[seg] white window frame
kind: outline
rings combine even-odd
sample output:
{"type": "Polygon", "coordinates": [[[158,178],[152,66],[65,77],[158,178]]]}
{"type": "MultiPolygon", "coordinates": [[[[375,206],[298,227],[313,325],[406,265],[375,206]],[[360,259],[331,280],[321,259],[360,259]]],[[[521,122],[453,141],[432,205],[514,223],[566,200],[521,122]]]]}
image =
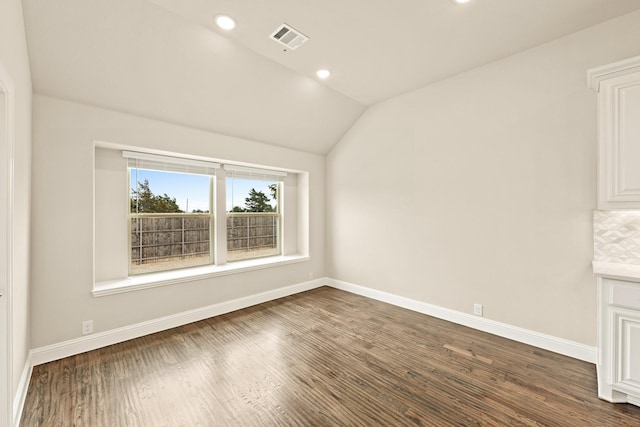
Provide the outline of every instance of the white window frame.
{"type": "MultiPolygon", "coordinates": [[[[283,182],[287,174],[286,172],[263,169],[244,167],[231,164],[224,164],[225,180],[230,179],[241,179],[258,181],[273,182],[277,184],[277,199],[276,212],[272,213],[264,213],[265,216],[275,216],[277,219],[277,235],[276,239],[277,255],[267,255],[262,257],[267,257],[280,256],[282,253],[282,235],[284,232],[284,228],[282,211],[283,207],[283,182]]],[[[226,206],[225,213],[225,225],[227,217],[240,217],[247,216],[251,213],[234,213],[228,210],[229,206],[226,206]]],[[[243,260],[256,259],[261,258],[260,255],[255,257],[242,259],[242,260],[232,261],[226,260],[229,262],[239,262],[243,260]]],[[[225,228],[225,235],[227,235],[226,226],[225,228]]]]}
{"type": "MultiPolygon", "coordinates": [[[[288,254],[282,244],[285,228],[285,212],[283,208],[285,196],[284,184],[280,182],[279,194],[280,232],[279,250],[281,255],[254,258],[226,263],[226,168],[233,168],[250,170],[254,173],[274,172],[281,176],[287,175],[285,170],[248,166],[224,161],[224,166],[217,169],[212,190],[212,210],[213,222],[212,233],[214,237],[213,252],[213,263],[209,265],[177,269],[137,275],[115,280],[94,281],[93,296],[98,297],[199,280],[302,262],[310,260],[308,252],[308,209],[307,205],[308,173],[301,171],[287,171],[295,175],[296,183],[295,191],[297,201],[295,215],[301,215],[292,225],[296,231],[290,237],[293,241],[288,254]]],[[[96,141],[96,148],[123,150],[124,146],[96,141]]],[[[181,157],[171,152],[169,157],[191,161],[189,156],[181,157]]],[[[151,153],[140,152],[144,154],[155,155],[151,153]]],[[[130,262],[130,254],[126,257],[130,262]]],[[[127,189],[130,184],[127,179],[127,189]]],[[[127,212],[129,202],[127,197],[127,212]]],[[[127,249],[130,252],[130,244],[127,249]]]]}

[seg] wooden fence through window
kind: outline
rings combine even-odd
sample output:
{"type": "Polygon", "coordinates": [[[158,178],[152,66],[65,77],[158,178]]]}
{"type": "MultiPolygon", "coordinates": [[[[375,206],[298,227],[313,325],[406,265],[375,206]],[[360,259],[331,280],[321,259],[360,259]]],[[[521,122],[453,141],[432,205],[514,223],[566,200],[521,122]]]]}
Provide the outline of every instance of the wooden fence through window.
{"type": "MultiPolygon", "coordinates": [[[[131,217],[131,265],[138,265],[207,256],[211,251],[210,231],[211,219],[209,215],[204,214],[159,214],[155,215],[140,215],[131,217]]],[[[278,245],[279,213],[229,213],[226,218],[227,230],[227,252],[240,251],[244,252],[261,251],[272,249],[277,252],[278,245]]]]}

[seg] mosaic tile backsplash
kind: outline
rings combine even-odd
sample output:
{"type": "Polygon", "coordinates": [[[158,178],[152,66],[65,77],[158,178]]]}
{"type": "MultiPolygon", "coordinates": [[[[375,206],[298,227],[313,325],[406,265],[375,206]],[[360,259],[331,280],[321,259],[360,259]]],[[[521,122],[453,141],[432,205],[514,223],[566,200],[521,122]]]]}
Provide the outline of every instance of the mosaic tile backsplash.
{"type": "Polygon", "coordinates": [[[596,210],[594,213],[594,261],[640,265],[640,211],[604,211],[596,210]]]}

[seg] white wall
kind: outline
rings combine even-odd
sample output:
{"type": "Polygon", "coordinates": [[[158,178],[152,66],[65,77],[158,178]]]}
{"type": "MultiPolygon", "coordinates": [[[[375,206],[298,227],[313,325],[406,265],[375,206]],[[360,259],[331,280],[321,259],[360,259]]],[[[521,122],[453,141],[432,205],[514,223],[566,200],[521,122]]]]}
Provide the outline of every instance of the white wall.
{"type": "Polygon", "coordinates": [[[592,257],[592,214],[596,201],[596,94],[586,87],[586,69],[640,54],[640,12],[636,12],[373,106],[371,107],[327,157],[327,271],[331,277],[471,314],[473,303],[483,303],[487,318],[589,345],[596,343],[596,292],[590,264],[592,257]]]}
{"type": "Polygon", "coordinates": [[[34,98],[33,217],[32,346],[35,348],[80,337],[82,320],[94,320],[94,332],[105,331],[297,283],[308,281],[310,271],[317,277],[324,275],[324,157],[216,134],[97,108],[36,94],[34,98]],[[96,140],[111,143],[270,166],[287,169],[309,171],[310,184],[310,261],[233,275],[96,298],[91,295],[93,284],[93,180],[94,144],[96,140]]]}
{"type": "Polygon", "coordinates": [[[20,0],[5,0],[0,3],[0,62],[13,80],[15,91],[15,136],[14,191],[13,264],[13,318],[12,343],[13,357],[11,362],[13,369],[12,382],[15,395],[30,347],[29,338],[29,255],[30,191],[31,159],[31,105],[32,99],[31,80],[23,22],[22,8],[20,0]]]}

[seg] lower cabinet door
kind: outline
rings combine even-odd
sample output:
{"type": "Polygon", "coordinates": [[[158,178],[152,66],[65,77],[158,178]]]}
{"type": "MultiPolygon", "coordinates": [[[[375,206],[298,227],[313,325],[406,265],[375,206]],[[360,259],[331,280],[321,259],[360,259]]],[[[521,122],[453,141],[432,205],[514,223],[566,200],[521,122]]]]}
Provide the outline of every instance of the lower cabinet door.
{"type": "Polygon", "coordinates": [[[636,397],[640,397],[640,313],[628,310],[613,309],[615,331],[614,338],[616,342],[614,346],[614,358],[613,362],[614,366],[614,381],[613,388],[617,389],[636,397]]]}

